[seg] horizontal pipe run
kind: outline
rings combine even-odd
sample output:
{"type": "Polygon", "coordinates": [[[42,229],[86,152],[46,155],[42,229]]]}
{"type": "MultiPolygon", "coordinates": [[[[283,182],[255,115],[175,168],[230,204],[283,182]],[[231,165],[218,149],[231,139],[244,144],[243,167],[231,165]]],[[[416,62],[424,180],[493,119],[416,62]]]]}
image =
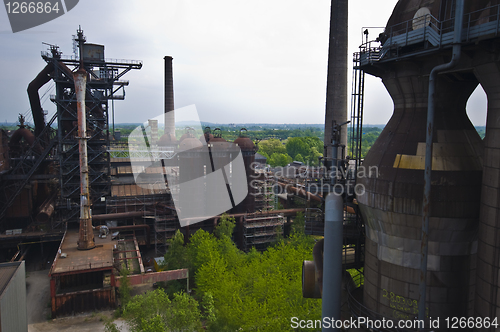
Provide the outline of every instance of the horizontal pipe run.
{"type": "Polygon", "coordinates": [[[145,215],[148,215],[148,213],[144,211],[131,211],[133,212],[114,213],[110,214],[106,214],[92,215],[92,219],[95,220],[102,220],[123,219],[137,217],[141,217],[145,215]]]}

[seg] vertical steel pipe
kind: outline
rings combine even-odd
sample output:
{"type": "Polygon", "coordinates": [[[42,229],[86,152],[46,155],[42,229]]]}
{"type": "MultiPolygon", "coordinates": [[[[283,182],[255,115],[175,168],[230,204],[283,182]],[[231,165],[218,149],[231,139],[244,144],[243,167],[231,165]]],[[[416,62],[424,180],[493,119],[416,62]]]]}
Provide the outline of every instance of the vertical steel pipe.
{"type": "Polygon", "coordinates": [[[436,81],[438,73],[452,68],[457,65],[460,59],[461,53],[462,29],[464,12],[464,0],[457,0],[456,3],[452,57],[451,61],[445,64],[439,65],[433,68],[430,74],[429,81],[427,123],[425,163],[424,186],[424,192],[422,210],[422,225],[421,248],[421,261],[419,290],[418,315],[419,320],[425,320],[426,296],[426,282],[428,255],[428,241],[430,206],[431,183],[432,163],[432,151],[434,124],[436,81]]]}
{"type": "MultiPolygon", "coordinates": [[[[343,200],[341,196],[335,193],[331,192],[327,196],[325,202],[324,250],[323,255],[323,281],[322,304],[322,319],[326,318],[340,320],[341,304],[342,270],[343,227],[343,200]]],[[[322,331],[338,331],[339,329],[332,327],[328,328],[323,326],[322,331]]]]}
{"type": "Polygon", "coordinates": [[[78,132],[80,164],[80,227],[79,234],[78,249],[84,250],[91,249],[95,247],[90,210],[89,178],[88,173],[87,137],[86,132],[86,115],[85,96],[87,73],[82,67],[73,75],[75,86],[75,91],[77,100],[78,132]]]}

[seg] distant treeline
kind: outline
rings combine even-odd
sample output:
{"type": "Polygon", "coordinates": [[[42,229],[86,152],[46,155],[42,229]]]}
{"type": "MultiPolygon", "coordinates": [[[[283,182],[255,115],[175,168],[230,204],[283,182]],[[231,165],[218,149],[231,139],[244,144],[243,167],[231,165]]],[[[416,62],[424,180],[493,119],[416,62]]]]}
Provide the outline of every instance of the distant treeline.
{"type": "MultiPolygon", "coordinates": [[[[259,152],[268,158],[268,162],[273,166],[283,166],[293,160],[302,161],[313,165],[317,164],[317,158],[323,154],[324,125],[320,124],[223,124],[203,123],[203,128],[209,127],[212,132],[218,127],[221,131],[222,137],[228,141],[234,141],[240,134],[242,128],[247,129],[241,133],[251,138],[260,148],[259,152]],[[289,140],[292,138],[301,138],[289,140]]],[[[363,159],[380,134],[384,126],[364,125],[363,127],[361,151],[361,156],[363,159]]],[[[120,131],[121,135],[121,141],[126,142],[128,135],[141,123],[121,123],[115,125],[115,131],[120,131]]],[[[7,123],[0,125],[0,129],[9,130],[15,130],[19,127],[13,123],[7,123]]],[[[476,129],[481,138],[485,137],[486,126],[477,126],[476,129]]],[[[185,127],[178,127],[176,133],[178,139],[185,131],[185,127]]],[[[352,133],[351,128],[348,128],[348,144],[350,145],[352,133]]],[[[352,156],[352,149],[349,145],[347,154],[352,156]]],[[[159,135],[163,135],[163,130],[159,129],[159,135]]],[[[201,135],[201,131],[194,133],[198,136],[201,135]]],[[[110,135],[112,130],[110,127],[110,135]]]]}

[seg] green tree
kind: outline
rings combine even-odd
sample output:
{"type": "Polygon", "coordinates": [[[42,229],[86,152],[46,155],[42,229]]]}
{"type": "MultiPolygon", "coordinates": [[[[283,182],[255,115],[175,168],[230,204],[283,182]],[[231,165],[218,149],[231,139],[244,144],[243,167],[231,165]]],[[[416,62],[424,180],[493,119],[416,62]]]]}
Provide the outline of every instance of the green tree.
{"type": "Polygon", "coordinates": [[[216,239],[214,235],[207,232],[202,229],[198,229],[196,233],[191,236],[189,244],[187,248],[188,255],[188,259],[190,271],[190,275],[195,275],[200,267],[205,263],[214,257],[214,255],[218,255],[218,244],[216,239]]]}
{"type": "Polygon", "coordinates": [[[279,139],[270,139],[268,140],[264,140],[259,142],[258,146],[259,150],[259,153],[264,153],[268,156],[270,157],[271,155],[275,153],[286,154],[286,148],[279,139]]]}
{"type": "Polygon", "coordinates": [[[305,226],[305,218],[303,212],[298,212],[293,220],[293,222],[291,226],[291,233],[294,234],[304,234],[305,226]]]}
{"type": "Polygon", "coordinates": [[[301,161],[307,163],[310,165],[318,165],[318,157],[323,155],[319,152],[323,150],[323,142],[317,137],[289,137],[286,143],[286,147],[287,153],[294,159],[292,160],[301,161]],[[297,156],[301,156],[302,160],[298,160],[301,159],[297,156]]]}
{"type": "MultiPolygon", "coordinates": [[[[179,229],[177,230],[174,235],[169,241],[169,246],[167,251],[164,257],[164,264],[168,270],[172,270],[185,268],[189,268],[188,251],[184,244],[184,236],[179,229]]],[[[170,295],[185,290],[187,286],[187,281],[183,279],[179,280],[173,280],[165,282],[160,282],[159,285],[164,288],[165,292],[170,295]]]]}
{"type": "Polygon", "coordinates": [[[227,237],[220,239],[213,239],[220,244],[212,248],[217,250],[205,254],[206,260],[199,268],[196,274],[197,293],[209,293],[213,295],[215,309],[217,313],[215,321],[209,327],[209,331],[234,331],[240,329],[244,331],[290,331],[290,317],[298,317],[302,319],[321,319],[321,302],[311,299],[303,299],[301,292],[301,271],[300,267],[304,259],[311,259],[313,242],[310,238],[304,236],[292,235],[290,239],[280,241],[264,253],[260,253],[254,249],[244,255],[234,246],[228,248],[219,243],[226,241],[227,237]]]}
{"type": "Polygon", "coordinates": [[[291,157],[287,154],[279,153],[273,153],[267,162],[273,167],[281,166],[282,167],[287,165],[293,161],[291,157]]]}
{"type": "Polygon", "coordinates": [[[306,158],[306,163],[307,161],[309,165],[316,166],[319,164],[319,159],[317,159],[323,155],[323,154],[319,152],[320,151],[316,148],[318,147],[312,146],[309,154],[306,158]]]}
{"type": "Polygon", "coordinates": [[[179,331],[198,331],[201,327],[200,319],[201,315],[197,301],[185,293],[176,293],[171,301],[166,293],[161,288],[144,294],[135,296],[126,306],[124,310],[123,316],[133,332],[137,332],[141,331],[150,332],[179,331]]]}
{"type": "Polygon", "coordinates": [[[201,304],[200,302],[202,316],[205,321],[206,321],[206,325],[210,328],[210,327],[216,320],[216,311],[213,296],[210,292],[209,292],[202,294],[201,304]]]}
{"type": "Polygon", "coordinates": [[[164,256],[166,266],[168,270],[172,270],[176,269],[187,268],[188,267],[187,256],[187,251],[184,245],[184,236],[179,229],[178,229],[170,240],[168,250],[164,256]]]}
{"type": "Polygon", "coordinates": [[[315,241],[296,230],[288,239],[282,239],[262,253],[252,248],[248,253],[241,252],[229,238],[227,230],[231,227],[222,227],[217,237],[199,229],[191,238],[189,244],[185,246],[188,260],[194,275],[195,293],[199,299],[199,303],[184,293],[176,293],[170,298],[162,289],[132,298],[125,307],[124,316],[132,331],[194,331],[199,328],[202,319],[209,331],[226,332],[239,330],[246,331],[290,331],[290,317],[297,317],[301,319],[321,319],[321,302],[313,299],[303,299],[301,291],[301,265],[303,260],[312,260],[312,248],[315,241]]]}
{"type": "Polygon", "coordinates": [[[292,137],[287,139],[286,146],[286,150],[288,154],[289,155],[295,160],[297,160],[297,155],[306,156],[309,154],[310,147],[302,137],[292,137]]]}
{"type": "Polygon", "coordinates": [[[120,277],[121,275],[120,281],[119,290],[120,302],[122,311],[123,309],[126,305],[127,305],[131,298],[130,292],[131,290],[130,281],[128,278],[129,272],[127,268],[123,268],[120,272],[120,277]]]}
{"type": "Polygon", "coordinates": [[[227,238],[232,238],[233,231],[235,226],[235,219],[234,217],[230,217],[226,214],[223,214],[220,218],[218,223],[214,231],[215,235],[220,239],[224,236],[229,237],[227,238]]]}
{"type": "Polygon", "coordinates": [[[296,155],[294,159],[293,157],[294,161],[302,162],[303,163],[305,162],[304,159],[300,153],[296,155]]]}

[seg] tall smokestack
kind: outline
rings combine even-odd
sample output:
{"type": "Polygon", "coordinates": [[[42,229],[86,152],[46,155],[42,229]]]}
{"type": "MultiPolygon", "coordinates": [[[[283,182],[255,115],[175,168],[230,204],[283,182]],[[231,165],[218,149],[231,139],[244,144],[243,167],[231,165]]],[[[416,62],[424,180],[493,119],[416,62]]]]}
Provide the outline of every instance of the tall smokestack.
{"type": "MultiPolygon", "coordinates": [[[[347,67],[348,45],[348,0],[332,0],[331,5],[330,35],[329,44],[327,87],[325,126],[325,136],[324,145],[329,146],[332,140],[332,121],[335,121],[338,125],[347,121],[347,67]]],[[[347,130],[343,126],[341,135],[340,144],[347,145],[347,130]]],[[[331,157],[332,150],[328,148],[326,157],[331,157]]]]}
{"type": "Polygon", "coordinates": [[[172,137],[175,137],[175,125],[174,102],[173,79],[173,71],[172,64],[173,58],[170,56],[164,56],[165,78],[165,82],[164,86],[165,92],[165,134],[172,134],[172,137]]]}
{"type": "Polygon", "coordinates": [[[86,250],[94,248],[95,245],[90,212],[89,177],[87,149],[86,120],[86,115],[85,96],[87,73],[84,69],[80,69],[74,73],[75,91],[77,99],[78,129],[79,150],[80,158],[80,187],[81,191],[80,196],[80,224],[78,246],[78,250],[86,250]]]}

